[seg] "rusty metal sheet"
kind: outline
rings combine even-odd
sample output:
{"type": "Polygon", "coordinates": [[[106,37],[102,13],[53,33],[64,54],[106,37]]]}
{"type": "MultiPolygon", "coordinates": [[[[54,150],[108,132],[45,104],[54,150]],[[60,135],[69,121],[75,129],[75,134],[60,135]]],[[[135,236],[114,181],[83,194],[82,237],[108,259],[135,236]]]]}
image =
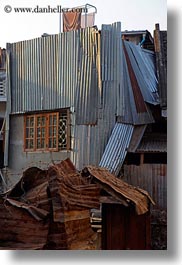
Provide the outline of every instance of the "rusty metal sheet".
{"type": "Polygon", "coordinates": [[[100,182],[101,187],[104,186],[110,187],[115,193],[116,197],[119,199],[121,198],[123,201],[123,197],[127,203],[132,203],[135,205],[135,209],[138,215],[143,214],[149,211],[149,203],[155,204],[153,200],[147,192],[143,190],[136,187],[132,186],[125,182],[120,179],[117,178],[106,169],[90,166],[89,166],[84,169],[84,171],[88,173],[94,178],[100,182]]]}
{"type": "Polygon", "coordinates": [[[66,159],[60,163],[49,167],[48,170],[42,170],[36,167],[29,168],[24,172],[22,177],[18,183],[8,192],[0,195],[0,209],[1,213],[0,220],[0,249],[96,249],[96,234],[91,228],[90,217],[89,213],[91,208],[95,208],[100,206],[99,199],[100,188],[95,184],[90,184],[90,181],[82,177],[81,173],[78,172],[70,160],[66,159]]]}
{"type": "Polygon", "coordinates": [[[38,221],[25,210],[12,205],[7,201],[3,198],[0,198],[0,225],[1,229],[0,230],[0,249],[6,249],[10,250],[15,249],[43,249],[48,235],[49,225],[49,219],[38,221]]]}
{"type": "Polygon", "coordinates": [[[32,205],[29,205],[12,199],[8,198],[7,197],[6,202],[8,202],[13,206],[17,206],[15,207],[20,208],[27,210],[35,219],[39,221],[44,219],[48,215],[48,211],[46,211],[42,209],[40,209],[32,205]]]}

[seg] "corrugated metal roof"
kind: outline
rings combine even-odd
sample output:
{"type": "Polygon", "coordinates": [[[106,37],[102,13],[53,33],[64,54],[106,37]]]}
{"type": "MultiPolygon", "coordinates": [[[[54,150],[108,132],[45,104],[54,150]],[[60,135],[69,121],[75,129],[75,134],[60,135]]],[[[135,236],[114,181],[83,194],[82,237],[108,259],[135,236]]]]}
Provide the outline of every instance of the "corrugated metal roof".
{"type": "MultiPolygon", "coordinates": [[[[103,184],[103,190],[106,186],[112,190],[112,195],[114,191],[114,193],[117,199],[122,199],[123,201],[123,197],[126,201],[126,203],[134,203],[137,214],[143,214],[149,211],[149,202],[153,204],[155,204],[154,202],[148,193],[148,192],[138,188],[130,185],[122,180],[117,178],[107,170],[103,168],[99,168],[91,166],[87,166],[84,170],[85,173],[89,172],[90,175],[98,181],[99,181],[101,188],[103,184]]],[[[109,191],[108,190],[107,187],[105,190],[109,191]]]]}
{"type": "Polygon", "coordinates": [[[142,35],[148,33],[150,33],[146,30],[134,30],[128,31],[130,30],[124,30],[126,31],[122,31],[122,35],[136,35],[141,34],[142,35]]]}
{"type": "Polygon", "coordinates": [[[127,149],[129,145],[132,135],[134,128],[134,126],[125,124],[122,124],[116,123],[108,142],[100,162],[99,165],[101,167],[107,168],[110,172],[116,175],[118,175],[120,169],[127,153],[127,149]]]}
{"type": "Polygon", "coordinates": [[[155,105],[160,103],[159,102],[159,97],[157,89],[158,82],[157,80],[154,61],[154,54],[153,52],[141,49],[141,47],[137,45],[135,45],[131,42],[124,41],[124,44],[126,48],[128,56],[129,56],[131,63],[141,91],[145,102],[147,102],[155,105]]]}
{"type": "MultiPolygon", "coordinates": [[[[125,41],[122,43],[121,36],[121,23],[116,23],[113,25],[102,25],[101,36],[101,70],[102,86],[103,96],[106,90],[105,85],[109,85],[112,90],[112,95],[110,95],[110,104],[115,111],[117,116],[119,116],[118,121],[131,124],[144,124],[154,122],[151,112],[144,102],[148,102],[152,104],[159,104],[157,89],[157,80],[155,71],[154,54],[153,52],[143,50],[141,47],[125,41]],[[130,61],[132,69],[136,77],[138,85],[138,90],[137,94],[142,94],[140,100],[135,98],[132,81],[129,71],[130,71],[126,58],[126,54],[123,49],[124,49],[123,43],[126,46],[126,51],[130,61]],[[137,104],[145,106],[145,111],[138,113],[137,110],[137,104]]],[[[109,93],[109,89],[107,89],[107,93],[109,93]]],[[[102,96],[103,101],[104,103],[104,99],[102,96]]]]}
{"type": "Polygon", "coordinates": [[[136,152],[143,152],[141,153],[150,152],[160,152],[158,153],[165,152],[166,154],[167,150],[167,135],[147,135],[143,137],[139,145],[136,150],[136,152]]]}
{"type": "MultiPolygon", "coordinates": [[[[120,95],[124,100],[122,115],[119,115],[118,120],[120,122],[132,124],[137,125],[150,123],[154,122],[150,109],[148,107],[145,102],[141,87],[141,82],[138,81],[137,76],[137,71],[140,72],[138,68],[136,72],[135,65],[132,64],[134,60],[130,60],[130,57],[128,53],[128,42],[123,41],[123,51],[122,49],[123,57],[123,81],[121,84],[123,88],[120,95]]],[[[140,47],[133,44],[132,44],[140,49],[142,49],[140,47]]],[[[146,94],[148,95],[149,92],[145,91],[146,94]]],[[[129,51],[131,53],[132,53],[130,49],[129,51]]],[[[136,62],[135,63],[137,66],[136,62]]]]}

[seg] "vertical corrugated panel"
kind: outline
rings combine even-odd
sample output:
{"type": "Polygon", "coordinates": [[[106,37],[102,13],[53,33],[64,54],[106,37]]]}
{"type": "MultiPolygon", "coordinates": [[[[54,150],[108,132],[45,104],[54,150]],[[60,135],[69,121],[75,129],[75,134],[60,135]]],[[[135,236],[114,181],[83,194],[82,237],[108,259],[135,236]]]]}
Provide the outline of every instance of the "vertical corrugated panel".
{"type": "Polygon", "coordinates": [[[98,50],[97,39],[97,35],[96,31],[91,28],[87,28],[81,33],[83,34],[80,40],[80,64],[78,69],[79,73],[76,92],[76,101],[75,103],[77,115],[76,118],[76,124],[85,124],[83,125],[89,124],[94,125],[97,123],[98,115],[98,78],[96,64],[98,50]]]}
{"type": "Polygon", "coordinates": [[[110,172],[116,175],[118,175],[120,169],[125,158],[127,151],[132,135],[135,126],[116,123],[108,142],[100,162],[99,166],[107,168],[110,172]]]}
{"type": "MultiPolygon", "coordinates": [[[[142,124],[149,123],[153,122],[153,118],[150,112],[147,107],[146,112],[142,113],[138,113],[135,104],[133,91],[129,74],[128,67],[125,56],[123,52],[123,44],[121,38],[121,23],[115,23],[111,25],[102,25],[101,38],[101,68],[102,90],[102,99],[101,101],[104,109],[107,104],[106,110],[113,120],[114,116],[118,116],[118,122],[121,122],[129,124],[142,124]],[[109,100],[106,100],[108,96],[109,100]],[[111,103],[105,103],[109,101],[111,103]]],[[[150,82],[153,76],[148,76],[142,81],[146,86],[142,89],[147,92],[148,88],[146,83],[148,82],[147,77],[150,82]]],[[[134,60],[134,54],[130,63],[137,64],[134,60]]],[[[141,58],[139,63],[144,64],[141,58]]],[[[142,73],[137,69],[141,77],[142,73]]],[[[149,71],[146,73],[149,75],[149,71]]],[[[145,72],[147,71],[145,68],[145,72]]]]}
{"type": "MultiPolygon", "coordinates": [[[[90,164],[98,165],[112,130],[116,121],[116,116],[121,115],[122,117],[127,116],[126,122],[131,123],[136,120],[134,115],[136,111],[133,106],[131,91],[131,84],[126,90],[125,86],[131,81],[124,77],[126,73],[128,75],[122,51],[121,30],[121,23],[115,23],[112,25],[103,25],[101,33],[101,47],[100,45],[98,33],[95,29],[90,28],[44,37],[22,42],[11,44],[11,50],[12,60],[11,64],[12,74],[11,84],[12,98],[12,113],[17,113],[29,111],[50,110],[58,108],[75,107],[75,115],[72,128],[73,161],[77,168],[81,168],[85,165],[90,164]],[[99,71],[96,67],[100,64],[101,68],[101,80],[99,80],[99,71]]],[[[129,143],[133,126],[120,124],[123,129],[120,132],[122,146],[119,146],[118,152],[122,151],[121,158],[121,162],[117,157],[116,164],[113,164],[114,170],[118,171],[119,164],[121,164],[126,154],[123,150],[129,143]]]]}
{"type": "Polygon", "coordinates": [[[103,84],[102,99],[103,105],[105,103],[104,97],[109,97],[112,103],[109,104],[112,109],[112,113],[115,115],[120,115],[123,110],[123,106],[122,89],[123,89],[122,84],[122,55],[121,50],[122,52],[121,31],[121,23],[118,22],[111,25],[102,25],[101,38],[101,77],[103,84]],[[106,88],[109,84],[110,90],[107,95],[106,88]]]}
{"type": "Polygon", "coordinates": [[[137,186],[149,192],[149,193],[153,199],[156,204],[154,208],[166,209],[167,207],[167,165],[163,164],[144,164],[139,166],[133,165],[124,165],[124,176],[123,180],[127,182],[132,185],[137,186]]]}
{"type": "Polygon", "coordinates": [[[98,130],[99,130],[98,126],[76,125],[75,128],[73,146],[72,155],[71,159],[72,158],[73,162],[78,169],[80,170],[84,167],[90,164],[98,166],[98,163],[101,157],[100,150],[102,148],[102,144],[100,143],[99,134],[98,130]]]}
{"type": "MultiPolygon", "coordinates": [[[[118,111],[118,122],[119,122],[136,125],[146,124],[154,122],[154,120],[150,111],[150,110],[144,102],[144,99],[140,88],[138,83],[137,87],[133,87],[133,82],[135,82],[135,80],[129,78],[134,78],[133,74],[134,74],[136,78],[136,72],[135,72],[131,61],[130,60],[127,49],[123,49],[122,52],[122,60],[123,64],[122,71],[123,72],[121,85],[123,89],[120,89],[120,96],[118,97],[122,98],[120,110],[120,115],[118,111]],[[139,99],[141,100],[141,104],[145,107],[145,111],[138,111],[137,109],[136,102],[140,107],[140,103],[138,103],[138,96],[140,96],[139,99]],[[135,91],[135,96],[134,94],[135,91]]],[[[125,41],[123,45],[127,46],[126,42],[125,41]]]]}
{"type": "MultiPolygon", "coordinates": [[[[75,92],[77,88],[77,82],[78,66],[80,58],[79,53],[80,38],[84,34],[80,31],[75,31],[73,32],[68,32],[58,35],[54,35],[11,44],[11,54],[12,58],[11,65],[12,77],[11,81],[12,85],[11,89],[12,93],[12,113],[17,113],[47,109],[45,110],[74,106],[75,100],[75,92]]],[[[89,40],[91,33],[89,31],[85,40],[86,44],[89,40]]],[[[80,59],[84,60],[85,57],[80,59]]]]}
{"type": "MultiPolygon", "coordinates": [[[[143,96],[145,101],[152,104],[156,104],[155,105],[159,103],[159,96],[157,92],[157,81],[156,74],[154,70],[154,67],[152,67],[152,63],[151,59],[149,62],[149,56],[147,56],[147,52],[143,52],[141,47],[133,44],[133,43],[125,41],[125,46],[132,65],[134,71],[143,96]]],[[[151,57],[152,56],[152,52],[150,52],[151,57]]],[[[154,59],[153,61],[153,66],[154,64],[154,59]]],[[[154,58],[154,53],[153,56],[154,58]]]]}

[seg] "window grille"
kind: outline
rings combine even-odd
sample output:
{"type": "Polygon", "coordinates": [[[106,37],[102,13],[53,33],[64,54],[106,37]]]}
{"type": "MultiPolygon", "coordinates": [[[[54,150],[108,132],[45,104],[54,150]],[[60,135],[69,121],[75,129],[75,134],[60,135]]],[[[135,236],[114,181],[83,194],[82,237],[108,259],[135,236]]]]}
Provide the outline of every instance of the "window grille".
{"type": "Polygon", "coordinates": [[[51,150],[56,151],[63,150],[67,150],[70,148],[69,123],[69,110],[63,110],[59,112],[47,113],[36,114],[30,115],[26,115],[24,121],[24,151],[51,150]]]}

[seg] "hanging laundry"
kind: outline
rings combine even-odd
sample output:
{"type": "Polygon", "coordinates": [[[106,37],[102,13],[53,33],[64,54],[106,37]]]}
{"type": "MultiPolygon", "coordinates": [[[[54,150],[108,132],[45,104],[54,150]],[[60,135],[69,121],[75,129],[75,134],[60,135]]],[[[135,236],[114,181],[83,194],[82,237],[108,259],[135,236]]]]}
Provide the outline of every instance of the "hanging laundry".
{"type": "Polygon", "coordinates": [[[67,11],[69,12],[63,12],[62,19],[63,17],[63,32],[71,31],[76,30],[81,28],[81,12],[75,12],[69,11],[71,12],[67,11]]]}

